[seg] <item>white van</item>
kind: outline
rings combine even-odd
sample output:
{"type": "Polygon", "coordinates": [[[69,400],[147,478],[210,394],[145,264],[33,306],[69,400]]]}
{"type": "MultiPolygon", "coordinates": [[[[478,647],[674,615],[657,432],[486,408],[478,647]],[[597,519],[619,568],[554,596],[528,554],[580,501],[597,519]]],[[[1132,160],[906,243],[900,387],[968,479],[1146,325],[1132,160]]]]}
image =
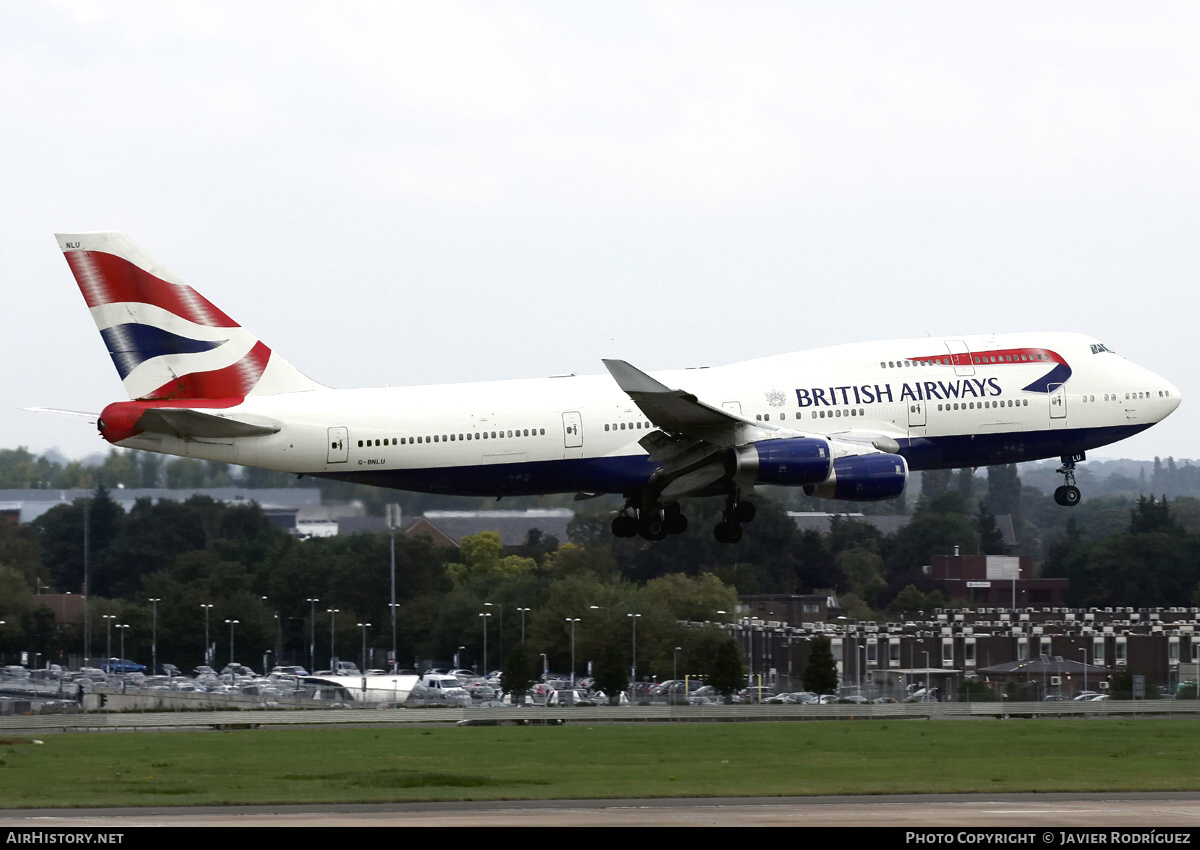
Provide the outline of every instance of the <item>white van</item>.
{"type": "Polygon", "coordinates": [[[456,677],[439,673],[428,673],[422,677],[421,684],[427,689],[429,698],[439,701],[453,702],[468,705],[471,701],[471,697],[468,691],[464,688],[456,677]]]}

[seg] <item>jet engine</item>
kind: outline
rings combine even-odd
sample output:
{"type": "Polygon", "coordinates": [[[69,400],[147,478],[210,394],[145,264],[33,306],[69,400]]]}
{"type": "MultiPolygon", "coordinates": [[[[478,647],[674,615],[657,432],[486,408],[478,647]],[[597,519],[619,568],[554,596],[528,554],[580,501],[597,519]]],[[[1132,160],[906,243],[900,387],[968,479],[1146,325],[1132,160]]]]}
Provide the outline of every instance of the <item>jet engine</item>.
{"type": "Polygon", "coordinates": [[[808,495],[826,499],[865,501],[879,501],[897,497],[903,493],[906,483],[908,468],[906,460],[899,454],[881,453],[843,457],[835,460],[831,474],[822,482],[804,486],[805,491],[808,495]]]}
{"type": "Polygon", "coordinates": [[[786,486],[797,486],[820,483],[829,478],[833,469],[833,453],[828,442],[819,438],[786,438],[774,440],[764,440],[736,447],[736,478],[752,480],[756,483],[786,486]]]}

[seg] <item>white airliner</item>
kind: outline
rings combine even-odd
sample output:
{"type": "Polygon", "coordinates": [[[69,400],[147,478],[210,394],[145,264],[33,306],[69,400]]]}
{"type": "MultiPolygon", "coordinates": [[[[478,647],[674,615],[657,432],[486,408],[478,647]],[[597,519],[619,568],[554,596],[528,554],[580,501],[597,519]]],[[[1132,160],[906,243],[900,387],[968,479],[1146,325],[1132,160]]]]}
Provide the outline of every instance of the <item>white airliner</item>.
{"type": "Polygon", "coordinates": [[[1175,411],[1181,396],[1171,383],[1121,357],[1093,338],[1073,333],[1028,333],[917,339],[842,345],[713,367],[647,374],[622,360],[604,360],[608,374],[465,384],[373,389],[330,389],[310,380],[119,232],[58,235],[60,244],[130,399],[107,405],[96,422],[105,441],[124,447],[420,492],[496,496],[575,492],[579,498],[608,493],[622,494],[627,502],[612,523],[614,535],[656,540],[687,527],[678,500],[693,496],[725,496],[725,511],[714,533],[721,542],[736,542],[755,511],[747,496],[757,484],[803,487],[808,494],[833,499],[867,501],[899,497],[912,470],[983,466],[1061,456],[1065,483],[1054,495],[1060,505],[1079,502],[1073,471],[1085,452],[1140,432],[1175,411]]]}

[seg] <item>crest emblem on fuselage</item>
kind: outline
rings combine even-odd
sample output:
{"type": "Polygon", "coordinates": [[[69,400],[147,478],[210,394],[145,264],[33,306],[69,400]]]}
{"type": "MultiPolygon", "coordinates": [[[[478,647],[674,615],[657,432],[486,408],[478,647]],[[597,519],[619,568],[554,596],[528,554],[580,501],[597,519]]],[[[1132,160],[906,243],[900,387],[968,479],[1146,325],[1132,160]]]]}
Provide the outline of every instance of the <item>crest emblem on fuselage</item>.
{"type": "Polygon", "coordinates": [[[765,393],[765,399],[768,405],[772,407],[782,407],[786,401],[786,396],[784,392],[779,390],[771,390],[765,393]]]}

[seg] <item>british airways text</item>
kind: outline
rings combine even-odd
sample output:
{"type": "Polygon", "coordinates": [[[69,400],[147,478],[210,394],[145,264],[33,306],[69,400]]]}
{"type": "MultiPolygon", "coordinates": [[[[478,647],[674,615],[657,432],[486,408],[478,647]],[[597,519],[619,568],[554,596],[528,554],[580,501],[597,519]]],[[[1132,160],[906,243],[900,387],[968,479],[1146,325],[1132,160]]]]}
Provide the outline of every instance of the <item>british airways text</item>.
{"type": "Polygon", "coordinates": [[[972,379],[953,381],[932,381],[903,383],[897,395],[890,384],[829,387],[797,388],[796,392],[799,407],[884,403],[893,403],[897,401],[994,397],[1002,394],[1002,390],[996,378],[972,379]]]}

